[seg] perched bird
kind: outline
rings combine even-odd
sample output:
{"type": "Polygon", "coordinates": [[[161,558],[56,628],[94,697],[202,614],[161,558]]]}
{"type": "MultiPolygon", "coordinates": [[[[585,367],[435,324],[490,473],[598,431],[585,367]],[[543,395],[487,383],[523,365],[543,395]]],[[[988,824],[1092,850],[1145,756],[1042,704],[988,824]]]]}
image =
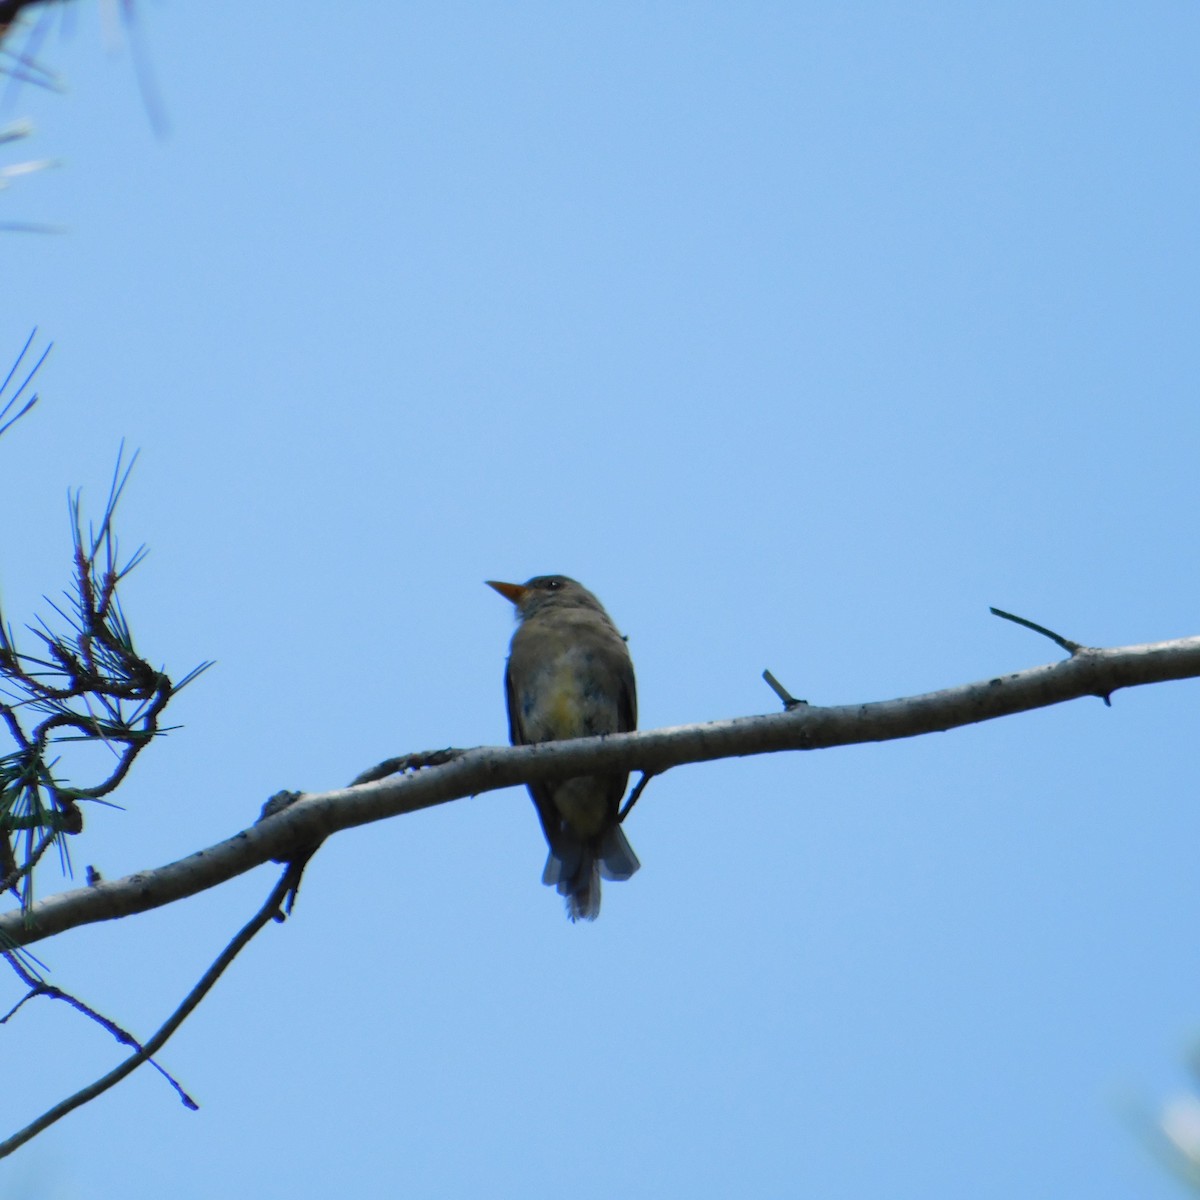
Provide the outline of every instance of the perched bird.
{"type": "MultiPolygon", "coordinates": [[[[632,663],[626,644],[596,597],[579,583],[561,575],[538,576],[523,584],[487,581],[490,586],[515,604],[520,625],[512,639],[506,673],[506,691],[511,743],[517,745],[628,731],[636,729],[636,688],[632,663]]],[[[528,785],[550,849],[542,881],[564,895],[570,920],[594,920],[600,909],[600,879],[628,880],[641,866],[619,823],[618,813],[629,775],[620,773],[528,785]]]]}

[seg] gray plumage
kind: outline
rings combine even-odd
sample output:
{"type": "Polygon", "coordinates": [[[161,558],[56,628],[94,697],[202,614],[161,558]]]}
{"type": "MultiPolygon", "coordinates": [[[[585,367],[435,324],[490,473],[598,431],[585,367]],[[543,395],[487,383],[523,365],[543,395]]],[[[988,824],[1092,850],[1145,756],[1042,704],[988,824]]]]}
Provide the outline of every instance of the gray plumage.
{"type": "MultiPolygon", "coordinates": [[[[515,745],[628,731],[636,728],[636,684],[627,645],[597,599],[584,586],[564,576],[539,576],[522,585],[490,583],[516,605],[520,625],[512,640],[505,678],[510,738],[515,745]]],[[[640,865],[617,819],[629,775],[623,773],[528,785],[550,849],[542,881],[564,895],[571,920],[593,920],[600,911],[600,879],[628,880],[640,865]]]]}

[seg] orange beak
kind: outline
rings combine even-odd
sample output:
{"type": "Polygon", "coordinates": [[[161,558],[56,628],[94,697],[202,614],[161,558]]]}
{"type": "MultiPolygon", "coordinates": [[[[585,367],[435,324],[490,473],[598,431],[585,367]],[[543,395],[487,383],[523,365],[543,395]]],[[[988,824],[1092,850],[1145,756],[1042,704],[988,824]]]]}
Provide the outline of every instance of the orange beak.
{"type": "Polygon", "coordinates": [[[487,585],[509,600],[515,605],[519,606],[528,593],[528,589],[523,585],[493,581],[485,581],[487,585]]]}

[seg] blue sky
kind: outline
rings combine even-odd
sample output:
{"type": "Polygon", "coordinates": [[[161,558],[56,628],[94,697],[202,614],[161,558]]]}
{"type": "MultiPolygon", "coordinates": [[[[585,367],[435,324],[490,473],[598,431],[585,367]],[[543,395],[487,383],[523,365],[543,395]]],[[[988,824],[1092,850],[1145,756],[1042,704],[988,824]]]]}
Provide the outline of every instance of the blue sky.
{"type": "MultiPolygon", "coordinates": [[[[181,675],[202,658],[218,664],[177,701],[180,730],[141,758],[115,810],[93,809],[72,854],[112,877],[171,860],[236,832],[278,788],[327,789],[397,752],[506,739],[501,677],[513,614],[481,581],[564,571],[591,586],[630,638],[644,728],[772,710],[763,667],[815,704],[886,700],[1053,660],[1053,645],[987,614],[997,604],[1092,644],[1136,643],[1200,633],[1196,552],[1200,274],[1200,9],[1193,3],[474,5],[327,6],[155,4],[138,24],[171,132],[154,137],[127,46],[110,49],[94,5],[51,27],[40,52],[69,90],[10,92],[5,119],[34,118],[36,135],[4,156],[62,159],[0,195],[0,219],[58,224],[63,235],[4,234],[0,342],[14,355],[34,323],[54,344],[38,409],[0,443],[0,597],[18,623],[68,581],[67,487],[99,506],[121,437],[142,451],[120,517],[124,543],[151,546],[126,595],[140,648],[181,675]]],[[[1195,719],[1198,684],[1184,681],[908,742],[682,768],[653,783],[626,826],[644,870],[608,890],[598,923],[574,928],[539,879],[545,848],[525,793],[501,792],[339,836],[313,860],[293,921],[263,932],[161,1056],[203,1107],[191,1114],[146,1070],[6,1162],[6,1194],[72,1200],[96,1197],[569,1196],[1173,1197],[1179,1186],[1146,1152],[1125,1113],[1178,1090],[1200,1017],[1195,719]]],[[[154,1029],[272,886],[268,869],[191,902],[42,945],[55,979],[142,1035],[154,1029]]],[[[114,1064],[116,1049],[95,1027],[48,1004],[27,1007],[6,1034],[6,1132],[114,1064]]]]}

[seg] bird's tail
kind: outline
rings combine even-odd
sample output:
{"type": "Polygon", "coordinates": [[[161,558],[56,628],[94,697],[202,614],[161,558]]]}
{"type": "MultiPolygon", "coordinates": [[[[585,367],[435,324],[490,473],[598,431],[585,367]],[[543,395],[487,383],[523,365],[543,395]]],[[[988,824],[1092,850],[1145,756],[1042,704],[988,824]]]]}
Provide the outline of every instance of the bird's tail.
{"type": "Polygon", "coordinates": [[[639,868],[640,863],[620,825],[614,823],[597,838],[586,842],[562,838],[558,846],[551,849],[542,878],[544,884],[555,887],[565,900],[570,921],[593,920],[599,915],[601,896],[601,878],[616,881],[628,880],[639,868]]]}

